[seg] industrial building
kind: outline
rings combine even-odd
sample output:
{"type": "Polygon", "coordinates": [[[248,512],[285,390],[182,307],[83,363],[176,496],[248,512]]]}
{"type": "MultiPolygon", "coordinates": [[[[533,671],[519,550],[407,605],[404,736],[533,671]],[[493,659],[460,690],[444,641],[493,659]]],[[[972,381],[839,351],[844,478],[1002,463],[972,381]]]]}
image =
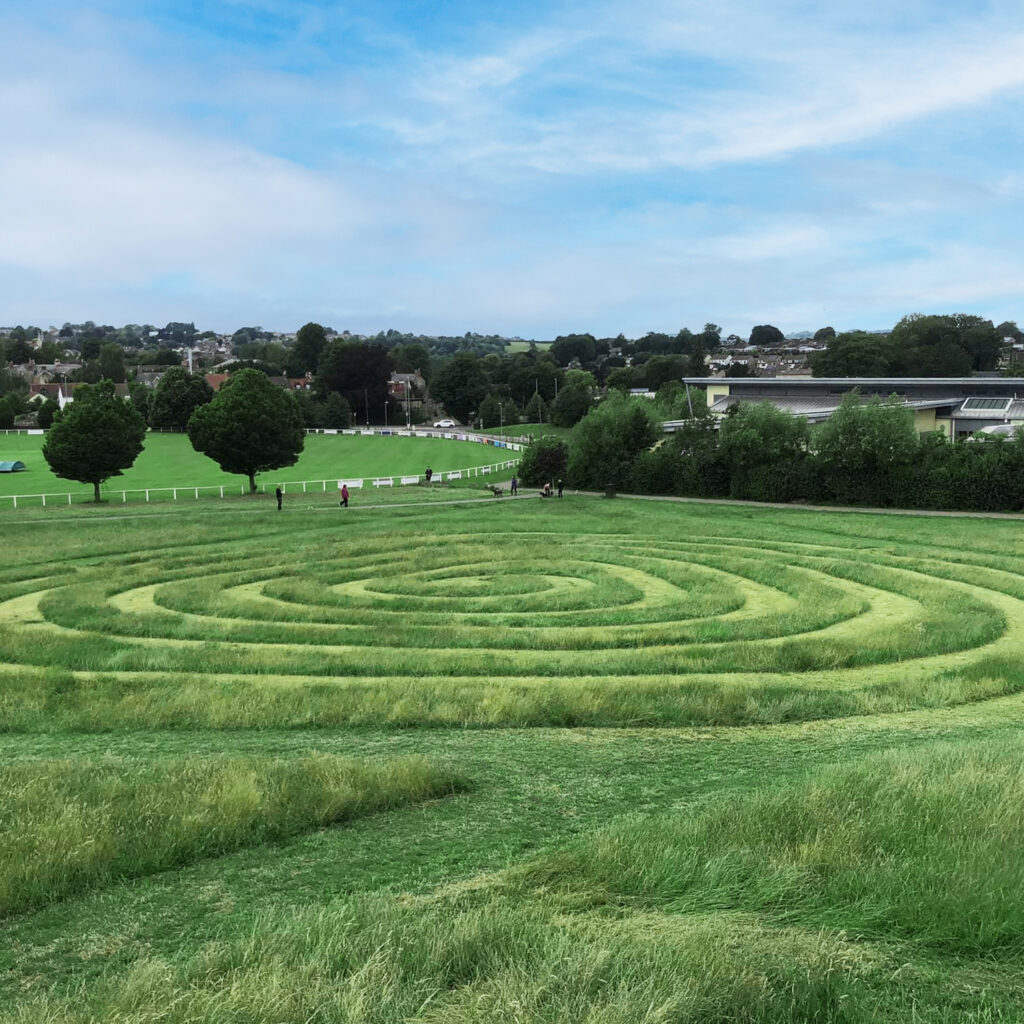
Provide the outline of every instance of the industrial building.
{"type": "Polygon", "coordinates": [[[682,379],[688,388],[696,386],[706,390],[708,407],[713,414],[723,417],[734,404],[768,401],[778,408],[806,418],[812,423],[825,421],[837,408],[845,395],[856,389],[865,403],[877,395],[884,399],[894,396],[914,414],[915,425],[920,432],[939,431],[954,439],[976,434],[1010,434],[1018,427],[1024,427],[1024,378],[980,376],[957,378],[817,378],[805,377],[751,378],[690,377],[682,379]]]}

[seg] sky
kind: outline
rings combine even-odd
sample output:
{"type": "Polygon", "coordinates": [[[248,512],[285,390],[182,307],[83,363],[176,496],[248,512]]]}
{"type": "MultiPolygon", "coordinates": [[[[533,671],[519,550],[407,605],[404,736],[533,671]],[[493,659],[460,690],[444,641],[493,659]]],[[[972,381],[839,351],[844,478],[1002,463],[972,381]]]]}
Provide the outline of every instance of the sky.
{"type": "Polygon", "coordinates": [[[74,2],[0,0],[0,325],[195,321],[199,328],[227,332],[243,325],[290,332],[309,320],[352,332],[494,333],[540,339],[576,331],[633,336],[713,323],[742,336],[763,322],[791,331],[889,328],[904,314],[964,312],[1024,322],[1024,25],[1020,2],[693,0],[626,2],[417,0],[332,3],[313,0],[101,0],[74,2]]]}

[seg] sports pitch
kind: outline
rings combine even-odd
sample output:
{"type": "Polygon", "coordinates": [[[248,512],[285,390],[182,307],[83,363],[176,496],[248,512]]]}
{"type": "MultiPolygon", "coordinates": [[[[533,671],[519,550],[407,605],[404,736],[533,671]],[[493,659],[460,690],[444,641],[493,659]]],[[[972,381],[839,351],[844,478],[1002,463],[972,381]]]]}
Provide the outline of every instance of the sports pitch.
{"type": "MultiPolygon", "coordinates": [[[[483,444],[422,437],[322,435],[306,436],[304,451],[295,465],[259,475],[258,484],[267,483],[271,491],[277,482],[422,474],[427,465],[440,472],[493,464],[510,456],[510,452],[483,444]]],[[[238,492],[246,482],[246,477],[224,473],[216,463],[193,450],[185,434],[147,433],[144,448],[133,467],[107,481],[103,491],[119,498],[123,489],[226,486],[238,492]]],[[[41,452],[43,437],[36,435],[0,435],[0,460],[23,460],[27,471],[0,475],[0,495],[22,495],[70,492],[91,500],[92,486],[58,478],[51,472],[41,452]]]]}
{"type": "Polygon", "coordinates": [[[1022,868],[1024,776],[1024,545],[1021,521],[828,513],[574,496],[445,504],[428,505],[272,508],[269,502],[148,515],[127,510],[0,513],[11,556],[0,574],[0,836],[0,913],[8,940],[0,964],[0,1020],[495,1021],[1010,1021],[1024,1018],[1022,868]]]}

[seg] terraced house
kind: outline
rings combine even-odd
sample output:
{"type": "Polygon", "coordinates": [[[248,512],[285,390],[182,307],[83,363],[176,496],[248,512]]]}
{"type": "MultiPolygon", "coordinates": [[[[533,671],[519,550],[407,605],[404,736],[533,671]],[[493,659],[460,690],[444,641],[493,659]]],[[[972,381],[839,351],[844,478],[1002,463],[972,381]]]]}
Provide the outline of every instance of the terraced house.
{"type": "Polygon", "coordinates": [[[714,415],[723,416],[734,406],[741,403],[767,401],[779,408],[804,417],[813,423],[827,420],[837,408],[845,395],[856,390],[865,402],[876,396],[887,398],[893,396],[914,413],[915,424],[920,432],[939,431],[954,439],[977,434],[1009,434],[1024,423],[1024,378],[977,376],[957,378],[815,378],[807,377],[751,378],[685,377],[684,384],[706,389],[708,407],[714,415]]]}

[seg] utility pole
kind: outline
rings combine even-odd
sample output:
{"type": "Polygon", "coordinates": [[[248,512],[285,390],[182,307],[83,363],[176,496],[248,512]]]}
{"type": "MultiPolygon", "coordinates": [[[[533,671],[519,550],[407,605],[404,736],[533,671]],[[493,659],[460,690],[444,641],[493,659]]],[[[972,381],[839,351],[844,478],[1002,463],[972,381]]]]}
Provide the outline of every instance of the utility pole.
{"type": "Polygon", "coordinates": [[[366,422],[367,427],[369,427],[368,402],[368,389],[364,387],[364,411],[366,422]]]}

